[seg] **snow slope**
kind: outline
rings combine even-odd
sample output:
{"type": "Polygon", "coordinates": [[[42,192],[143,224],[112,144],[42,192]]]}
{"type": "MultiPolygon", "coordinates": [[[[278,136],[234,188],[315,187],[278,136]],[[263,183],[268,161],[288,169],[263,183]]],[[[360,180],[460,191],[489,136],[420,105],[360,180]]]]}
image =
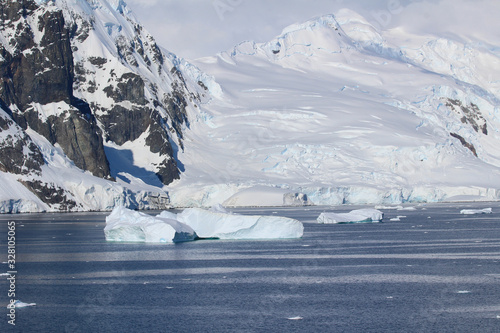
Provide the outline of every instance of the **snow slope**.
{"type": "MultiPolygon", "coordinates": [[[[158,46],[151,35],[140,26],[122,0],[56,0],[36,2],[41,6],[37,13],[63,10],[66,24],[71,27],[74,68],[73,95],[89,105],[103,138],[103,146],[113,180],[100,178],[76,166],[58,143],[53,144],[32,128],[22,129],[13,125],[1,128],[0,137],[6,151],[20,142],[33,143],[43,156],[39,170],[24,171],[25,165],[19,165],[19,173],[0,172],[0,212],[17,212],[71,210],[110,210],[117,206],[141,209],[160,209],[169,204],[181,207],[212,206],[219,203],[229,206],[263,206],[309,204],[397,204],[409,201],[440,201],[466,197],[475,200],[496,200],[500,198],[500,122],[499,118],[500,94],[500,61],[496,46],[462,42],[465,38],[447,39],[440,36],[410,34],[400,29],[379,31],[355,12],[344,10],[285,28],[279,36],[266,43],[242,42],[233,49],[191,64],[158,46]],[[41,193],[35,194],[25,186],[29,183],[41,193]],[[58,204],[57,195],[66,204],[58,204]]],[[[63,117],[74,107],[62,101],[46,104],[32,103],[31,109],[42,122],[54,117],[63,117]]],[[[7,52],[15,52],[7,41],[15,31],[5,30],[0,35],[0,41],[7,52]]],[[[22,21],[36,28],[41,19],[30,15],[22,21]]],[[[43,31],[32,28],[35,47],[43,38],[43,31]]],[[[2,123],[11,123],[9,110],[0,110],[2,123]]],[[[38,156],[27,147],[22,153],[26,156],[38,156]]],[[[15,105],[8,105],[13,114],[20,112],[15,105]]]]}
{"type": "Polygon", "coordinates": [[[276,195],[268,200],[276,204],[283,192],[305,193],[313,204],[370,203],[399,203],[409,201],[439,201],[465,195],[475,199],[497,200],[500,196],[499,105],[499,83],[492,79],[500,74],[499,55],[484,48],[432,36],[414,36],[397,29],[379,32],[359,15],[344,9],[335,15],[328,15],[285,28],[280,36],[267,43],[244,42],[214,57],[199,59],[195,65],[215,78],[222,88],[222,94],[205,105],[202,113],[186,135],[184,152],[178,155],[186,169],[180,179],[168,187],[174,206],[208,206],[228,200],[225,204],[250,205],[262,201],[264,187],[276,195]]]}

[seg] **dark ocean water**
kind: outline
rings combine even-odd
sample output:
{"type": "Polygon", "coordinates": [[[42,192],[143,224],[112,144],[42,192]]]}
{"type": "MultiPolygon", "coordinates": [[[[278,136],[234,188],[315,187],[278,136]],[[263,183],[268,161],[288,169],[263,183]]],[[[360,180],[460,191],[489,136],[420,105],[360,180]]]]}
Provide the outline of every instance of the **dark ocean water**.
{"type": "Polygon", "coordinates": [[[384,223],[325,225],[313,223],[324,210],[347,211],[358,207],[317,207],[254,209],[237,209],[239,213],[289,216],[302,221],[305,227],[304,237],[298,240],[262,241],[231,241],[207,240],[177,244],[126,244],[105,242],[103,231],[106,213],[0,215],[0,233],[1,273],[7,272],[7,221],[16,221],[16,299],[37,305],[16,310],[16,327],[8,324],[9,283],[3,275],[0,284],[0,302],[4,309],[0,324],[0,332],[453,332],[500,332],[500,203],[418,205],[414,211],[385,210],[384,223]],[[493,214],[468,216],[459,214],[461,209],[493,207],[493,214]],[[406,216],[398,222],[389,220],[399,215],[406,216]]]}

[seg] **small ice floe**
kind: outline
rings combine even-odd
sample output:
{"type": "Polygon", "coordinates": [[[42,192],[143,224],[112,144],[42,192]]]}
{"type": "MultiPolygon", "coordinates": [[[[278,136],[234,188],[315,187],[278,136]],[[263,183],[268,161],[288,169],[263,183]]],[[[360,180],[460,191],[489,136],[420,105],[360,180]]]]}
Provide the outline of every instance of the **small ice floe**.
{"type": "Polygon", "coordinates": [[[389,206],[378,205],[374,207],[376,208],[374,209],[383,210],[389,210],[408,211],[413,211],[417,210],[417,208],[412,206],[405,207],[401,205],[393,206],[389,206]]]}
{"type": "Polygon", "coordinates": [[[10,276],[10,274],[8,273],[0,273],[0,276],[10,276]]]}
{"type": "MultiPolygon", "coordinates": [[[[37,304],[35,303],[26,303],[19,300],[15,300],[13,303],[13,304],[15,308],[19,308],[31,306],[35,306],[37,304]]],[[[7,306],[8,308],[10,307],[8,306],[7,306]]]]}
{"type": "Polygon", "coordinates": [[[165,288],[170,290],[175,288],[174,287],[168,286],[165,288]]]}
{"type": "Polygon", "coordinates": [[[492,208],[487,208],[483,209],[464,209],[460,211],[460,214],[468,215],[483,214],[492,214],[492,208]]]}
{"type": "Polygon", "coordinates": [[[403,207],[397,210],[402,211],[416,211],[417,209],[416,207],[410,206],[408,207],[403,207]]]}
{"type": "Polygon", "coordinates": [[[296,317],[292,317],[286,318],[289,320],[301,320],[304,318],[300,316],[294,316],[296,317]]]}
{"type": "Polygon", "coordinates": [[[465,290],[460,290],[456,292],[459,294],[467,294],[471,293],[471,291],[465,290]]]}
{"type": "Polygon", "coordinates": [[[388,206],[378,205],[374,207],[376,208],[374,209],[383,210],[400,210],[404,207],[399,205],[397,206],[388,206]]]}
{"type": "Polygon", "coordinates": [[[408,216],[398,216],[395,218],[391,218],[390,221],[397,222],[401,221],[401,218],[405,218],[408,216]]]}
{"type": "Polygon", "coordinates": [[[359,210],[354,210],[348,213],[337,213],[327,212],[321,213],[317,220],[318,223],[330,224],[335,223],[348,223],[371,222],[380,222],[383,218],[383,212],[375,209],[357,209],[359,210]]]}

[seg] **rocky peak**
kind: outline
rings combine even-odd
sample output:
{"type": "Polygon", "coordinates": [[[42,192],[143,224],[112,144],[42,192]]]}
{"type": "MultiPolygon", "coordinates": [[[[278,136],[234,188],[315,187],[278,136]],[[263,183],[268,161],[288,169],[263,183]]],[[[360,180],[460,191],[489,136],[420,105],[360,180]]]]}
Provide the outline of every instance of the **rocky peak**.
{"type": "Polygon", "coordinates": [[[3,104],[9,107],[14,119],[24,129],[31,128],[37,131],[53,144],[58,143],[78,167],[91,172],[99,177],[110,177],[109,167],[103,148],[101,135],[95,119],[90,113],[88,104],[74,96],[73,91],[74,66],[69,31],[66,26],[63,12],[52,7],[39,8],[34,1],[24,1],[20,2],[6,1],[0,4],[3,13],[7,18],[9,23],[1,32],[5,37],[16,36],[16,43],[10,43],[10,50],[4,46],[0,66],[0,72],[3,84],[0,88],[0,98],[3,104]],[[46,117],[41,116],[43,106],[61,102],[66,105],[59,104],[59,114],[46,117]]]}
{"type": "MultiPolygon", "coordinates": [[[[174,62],[180,62],[174,55],[161,49],[150,34],[137,22],[123,0],[91,0],[72,2],[64,0],[42,1],[27,0],[23,1],[0,0],[0,16],[2,20],[0,28],[0,106],[3,110],[0,122],[0,172],[24,175],[29,169],[37,174],[36,181],[20,180],[21,184],[34,193],[51,208],[56,206],[48,199],[52,190],[59,199],[66,197],[70,202],[59,209],[74,209],[80,205],[64,182],[44,183],[44,166],[51,168],[43,162],[53,158],[45,155],[59,149],[77,167],[98,177],[112,181],[121,175],[123,166],[119,163],[110,164],[105,147],[113,147],[113,157],[118,160],[129,159],[129,155],[142,157],[132,157],[140,174],[153,173],[161,183],[168,184],[180,176],[182,165],[176,159],[175,152],[183,147],[183,132],[188,125],[188,113],[195,108],[204,89],[197,81],[185,77],[174,62]],[[52,148],[38,149],[49,144],[52,148]],[[32,135],[38,136],[36,140],[31,139],[32,135]],[[8,161],[7,155],[15,157],[8,161]]],[[[145,183],[157,186],[156,182],[145,179],[145,183]]]]}

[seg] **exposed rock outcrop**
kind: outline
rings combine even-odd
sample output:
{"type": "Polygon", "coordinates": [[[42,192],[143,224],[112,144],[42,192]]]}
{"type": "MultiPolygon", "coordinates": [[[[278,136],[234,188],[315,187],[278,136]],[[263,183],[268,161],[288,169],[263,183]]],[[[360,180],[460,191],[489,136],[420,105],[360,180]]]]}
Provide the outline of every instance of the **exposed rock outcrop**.
{"type": "MultiPolygon", "coordinates": [[[[54,163],[73,163],[78,168],[100,178],[113,182],[123,166],[117,161],[112,168],[104,147],[112,145],[114,158],[123,151],[126,160],[132,158],[140,173],[132,178],[149,173],[155,174],[164,185],[180,177],[182,163],[176,159],[178,150],[183,148],[183,131],[188,125],[188,108],[195,108],[200,98],[198,91],[204,91],[202,85],[189,81],[177,67],[179,62],[175,55],[164,51],[157,45],[153,37],[138,24],[123,1],[101,0],[74,2],[64,0],[42,1],[26,0],[20,1],[0,0],[0,172],[18,175],[17,181],[49,207],[59,210],[84,209],[85,205],[77,200],[90,200],[88,207],[99,207],[94,191],[85,191],[86,183],[74,184],[76,180],[61,179],[45,178],[43,165],[50,169],[54,163]],[[61,153],[65,155],[56,162],[54,156],[61,153]]],[[[107,195],[116,196],[115,202],[140,202],[139,206],[156,207],[154,202],[149,203],[147,198],[168,197],[159,187],[156,191],[148,187],[132,190],[127,188],[117,195],[114,183],[97,187],[107,195]]]]}
{"type": "Polygon", "coordinates": [[[110,178],[109,165],[104,152],[102,137],[98,126],[88,104],[73,95],[73,84],[74,70],[70,36],[61,10],[47,10],[37,7],[33,1],[9,1],[0,2],[0,10],[4,24],[3,32],[12,37],[9,51],[4,45],[0,45],[0,51],[3,59],[0,63],[0,74],[2,78],[0,89],[0,98],[3,105],[9,107],[15,121],[25,130],[29,127],[41,134],[53,144],[58,143],[67,155],[80,168],[91,172],[98,177],[110,178]],[[56,115],[45,117],[39,110],[52,103],[60,103],[56,115]]]}

